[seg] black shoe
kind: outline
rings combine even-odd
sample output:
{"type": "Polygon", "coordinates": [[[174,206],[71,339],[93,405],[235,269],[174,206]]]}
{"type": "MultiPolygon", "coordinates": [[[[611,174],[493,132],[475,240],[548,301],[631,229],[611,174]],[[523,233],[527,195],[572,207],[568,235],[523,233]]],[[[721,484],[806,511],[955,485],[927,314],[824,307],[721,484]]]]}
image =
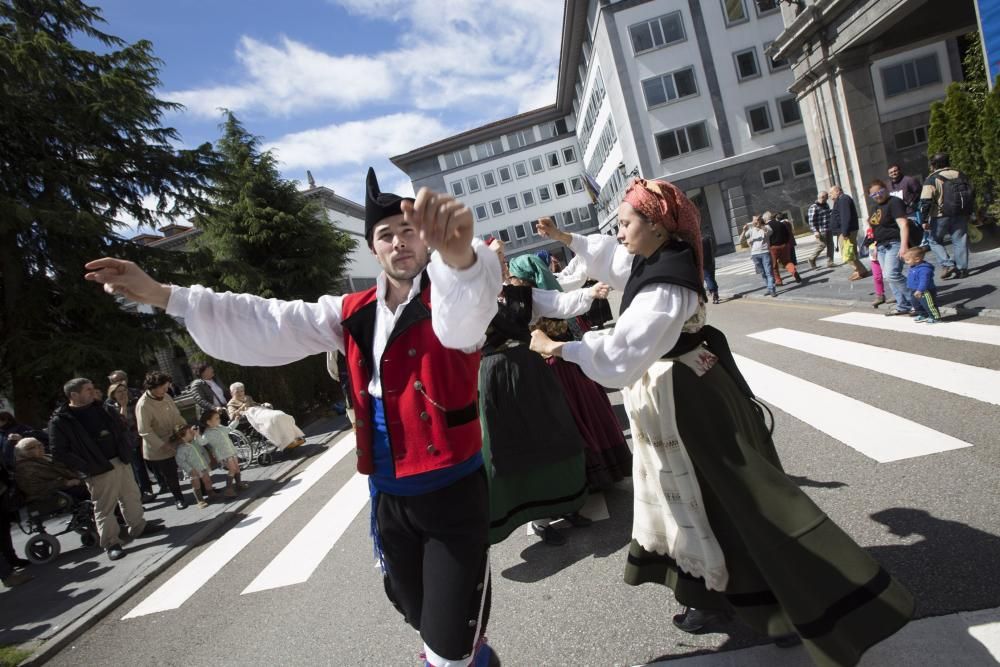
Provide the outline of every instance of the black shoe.
{"type": "Polygon", "coordinates": [[[563,519],[576,528],[588,527],[592,525],[593,521],[589,518],[582,515],[578,512],[575,512],[563,515],[563,519]]]}
{"type": "Polygon", "coordinates": [[[968,278],[968,270],[956,270],[955,275],[954,277],[960,279],[968,278]]]}
{"type": "Polygon", "coordinates": [[[155,502],[156,498],[154,494],[150,492],[146,492],[141,495],[141,503],[144,504],[155,502]]]}
{"type": "Polygon", "coordinates": [[[175,504],[175,506],[178,510],[182,510],[186,509],[188,505],[185,500],[177,500],[175,504]]]}
{"type": "Polygon", "coordinates": [[[691,634],[699,634],[713,631],[720,626],[729,622],[730,616],[724,612],[697,609],[686,606],[684,612],[676,615],[672,619],[673,625],[684,632],[691,634]]]}
{"type": "Polygon", "coordinates": [[[532,521],[531,526],[532,530],[537,536],[541,537],[543,542],[550,546],[561,546],[566,544],[566,538],[549,525],[543,526],[532,521]]]}
{"type": "Polygon", "coordinates": [[[122,558],[126,555],[122,545],[116,544],[107,548],[106,552],[110,560],[114,561],[118,560],[122,558]]]}
{"type": "Polygon", "coordinates": [[[139,536],[141,537],[156,534],[165,531],[165,526],[162,522],[158,521],[151,521],[147,522],[142,532],[139,536]]]}
{"type": "Polygon", "coordinates": [[[790,648],[801,645],[802,641],[800,636],[796,633],[791,633],[772,638],[773,644],[779,648],[790,648]]]}

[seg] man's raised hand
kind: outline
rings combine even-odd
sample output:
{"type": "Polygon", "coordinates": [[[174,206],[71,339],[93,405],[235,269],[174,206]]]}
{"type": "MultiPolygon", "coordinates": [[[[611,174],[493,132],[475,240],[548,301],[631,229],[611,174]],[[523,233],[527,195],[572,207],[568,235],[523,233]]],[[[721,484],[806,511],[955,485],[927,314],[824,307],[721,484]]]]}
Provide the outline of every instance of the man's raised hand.
{"type": "Polygon", "coordinates": [[[102,284],[108,294],[119,294],[133,301],[151,305],[166,309],[171,293],[171,288],[156,281],[133,262],[111,258],[102,258],[85,264],[85,279],[102,284]]]}
{"type": "Polygon", "coordinates": [[[475,264],[475,254],[471,246],[473,235],[473,212],[461,202],[448,194],[436,193],[423,186],[418,193],[414,202],[402,201],[401,208],[405,220],[414,226],[429,248],[438,252],[444,262],[453,268],[464,269],[475,264]]]}

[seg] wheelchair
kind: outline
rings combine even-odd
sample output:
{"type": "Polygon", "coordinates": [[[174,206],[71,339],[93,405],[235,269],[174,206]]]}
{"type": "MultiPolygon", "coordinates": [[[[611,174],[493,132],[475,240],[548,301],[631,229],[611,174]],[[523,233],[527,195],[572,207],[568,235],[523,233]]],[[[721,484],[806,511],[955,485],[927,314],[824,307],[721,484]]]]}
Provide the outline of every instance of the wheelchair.
{"type": "Polygon", "coordinates": [[[99,538],[94,517],[94,503],[90,500],[80,500],[65,492],[57,491],[52,496],[26,503],[18,517],[21,530],[27,535],[31,535],[25,546],[26,557],[34,564],[43,564],[52,561],[60,554],[61,548],[58,536],[73,532],[80,536],[81,545],[85,547],[98,546],[99,538]],[[53,534],[46,531],[46,521],[68,514],[69,516],[60,532],[53,534]]]}
{"type": "Polygon", "coordinates": [[[236,449],[239,466],[242,471],[255,463],[260,466],[266,466],[274,463],[277,448],[261,434],[251,427],[245,419],[241,418],[230,423],[228,427],[230,437],[236,449]]]}

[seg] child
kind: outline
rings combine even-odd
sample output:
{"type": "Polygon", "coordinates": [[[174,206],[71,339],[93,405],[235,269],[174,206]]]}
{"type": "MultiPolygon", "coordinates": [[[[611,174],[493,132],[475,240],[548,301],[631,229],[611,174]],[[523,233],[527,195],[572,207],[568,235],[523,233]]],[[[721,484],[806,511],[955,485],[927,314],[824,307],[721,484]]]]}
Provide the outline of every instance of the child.
{"type": "Polygon", "coordinates": [[[171,437],[169,442],[176,447],[176,461],[179,468],[190,476],[193,493],[199,507],[204,508],[208,506],[208,500],[214,499],[216,495],[211,482],[208,456],[202,447],[194,441],[196,434],[195,426],[185,424],[176,428],[171,437]]]}
{"type": "Polygon", "coordinates": [[[937,323],[940,319],[940,314],[936,305],[936,288],[934,284],[934,266],[923,260],[927,248],[915,247],[907,250],[904,254],[904,261],[909,267],[907,275],[907,287],[911,290],[913,303],[919,314],[915,321],[930,324],[937,323]]]}
{"type": "Polygon", "coordinates": [[[229,497],[236,497],[236,490],[242,490],[249,486],[241,481],[239,464],[235,447],[229,436],[227,428],[221,425],[221,414],[219,409],[212,409],[204,412],[200,419],[200,435],[198,441],[200,445],[209,449],[227,472],[227,481],[224,496],[229,497]]]}
{"type": "Polygon", "coordinates": [[[865,243],[869,248],[869,256],[871,263],[871,271],[873,279],[876,297],[872,303],[873,308],[877,308],[886,302],[883,274],[878,258],[875,242],[873,228],[869,227],[866,232],[865,239],[865,243]]]}

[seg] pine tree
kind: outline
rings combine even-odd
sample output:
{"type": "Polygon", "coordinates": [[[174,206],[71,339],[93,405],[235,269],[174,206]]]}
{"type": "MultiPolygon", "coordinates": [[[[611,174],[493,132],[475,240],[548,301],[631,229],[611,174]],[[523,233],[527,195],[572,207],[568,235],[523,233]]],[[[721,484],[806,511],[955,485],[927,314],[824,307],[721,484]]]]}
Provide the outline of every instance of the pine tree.
{"type": "Polygon", "coordinates": [[[174,129],[160,125],[163,113],[178,107],[155,97],[159,64],[147,40],[129,44],[96,28],[103,21],[99,10],[76,0],[0,0],[0,277],[0,374],[0,393],[12,395],[19,420],[36,422],[44,417],[65,380],[80,374],[100,382],[112,368],[142,368],[142,358],[161,341],[170,319],[139,317],[125,312],[94,285],[82,279],[85,262],[107,254],[135,258],[146,266],[156,263],[156,254],[121,238],[125,215],[152,226],[157,216],[142,205],[144,196],[157,199],[159,212],[174,215],[199,207],[214,154],[208,144],[193,150],[175,150],[170,143],[178,138],[174,129]],[[78,46],[73,41],[84,36],[103,45],[101,54],[78,46]]]}
{"type": "Polygon", "coordinates": [[[931,103],[930,108],[928,135],[927,153],[928,159],[936,153],[947,152],[951,146],[949,120],[943,101],[936,101],[931,103]]]}
{"type": "Polygon", "coordinates": [[[980,136],[980,111],[975,104],[971,95],[960,83],[952,83],[948,88],[943,111],[948,116],[948,134],[950,142],[947,149],[950,159],[950,166],[962,172],[974,186],[976,193],[977,207],[982,206],[988,190],[988,180],[983,159],[983,146],[980,136]]]}
{"type": "MultiPolygon", "coordinates": [[[[998,76],[993,88],[988,94],[982,107],[981,122],[981,131],[982,151],[984,166],[990,186],[995,189],[1000,182],[1000,76],[998,76]]],[[[1000,217],[1000,203],[993,195],[989,213],[995,217],[1000,217]]]]}

